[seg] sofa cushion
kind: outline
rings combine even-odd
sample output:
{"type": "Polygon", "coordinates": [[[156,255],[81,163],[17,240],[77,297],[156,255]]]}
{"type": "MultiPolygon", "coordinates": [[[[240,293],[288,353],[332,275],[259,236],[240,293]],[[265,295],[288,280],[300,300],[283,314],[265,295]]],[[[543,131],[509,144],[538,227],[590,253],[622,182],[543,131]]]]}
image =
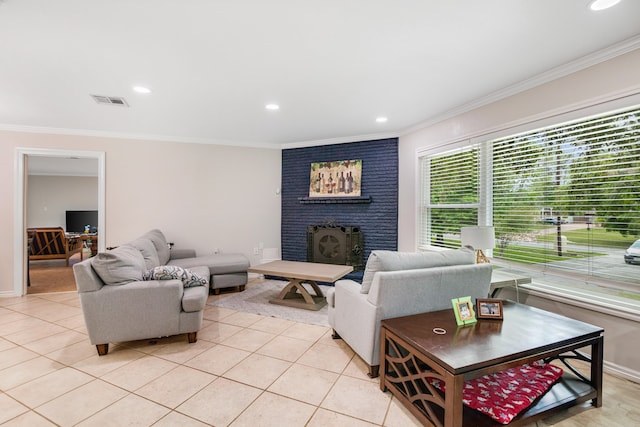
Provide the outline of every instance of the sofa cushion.
{"type": "Polygon", "coordinates": [[[150,269],[159,265],[160,263],[157,251],[155,248],[155,246],[151,240],[146,238],[139,238],[129,243],[129,244],[139,250],[143,256],[145,261],[146,269],[150,269]]]}
{"type": "Polygon", "coordinates": [[[206,279],[191,271],[178,266],[163,265],[152,268],[143,274],[143,280],[161,280],[180,279],[182,282],[184,287],[201,286],[205,286],[209,283],[206,279]]]}
{"type": "Polygon", "coordinates": [[[370,289],[375,273],[379,271],[393,271],[418,269],[456,265],[475,264],[475,255],[473,250],[464,247],[456,250],[446,250],[439,252],[402,252],[382,250],[378,250],[372,251],[367,261],[362,282],[361,293],[368,293],[370,289]]]}
{"type": "Polygon", "coordinates": [[[166,265],[170,258],[170,250],[167,244],[166,238],[161,230],[155,229],[144,234],[141,238],[146,238],[152,241],[156,250],[158,255],[159,261],[158,265],[166,265]]]}
{"type": "Polygon", "coordinates": [[[214,289],[242,286],[246,284],[248,280],[248,275],[245,271],[240,273],[231,273],[219,274],[211,275],[211,288],[214,289]]]}
{"type": "Polygon", "coordinates": [[[203,265],[208,267],[212,275],[216,275],[233,273],[246,272],[250,265],[250,261],[245,255],[238,253],[221,253],[217,254],[206,255],[190,258],[171,259],[168,265],[176,265],[185,268],[190,268],[203,265]]]}
{"type": "Polygon", "coordinates": [[[98,253],[91,261],[94,270],[106,285],[121,285],[135,281],[140,281],[146,268],[144,257],[138,249],[129,245],[124,245],[112,250],[98,253]]]}

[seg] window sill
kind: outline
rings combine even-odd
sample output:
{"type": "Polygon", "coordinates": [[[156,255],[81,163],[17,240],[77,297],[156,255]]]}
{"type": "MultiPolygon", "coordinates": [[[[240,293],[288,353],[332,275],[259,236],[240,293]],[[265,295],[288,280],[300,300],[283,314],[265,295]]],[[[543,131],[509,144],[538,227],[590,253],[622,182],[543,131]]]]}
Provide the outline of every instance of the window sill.
{"type": "MultiPolygon", "coordinates": [[[[527,270],[520,266],[491,258],[494,269],[499,269],[505,272],[532,277],[531,283],[517,285],[516,291],[521,290],[531,295],[559,302],[629,320],[640,322],[640,301],[616,295],[614,290],[609,290],[592,285],[586,285],[576,280],[570,280],[551,275],[546,276],[527,270]]],[[[422,252],[438,252],[449,248],[432,246],[422,246],[417,249],[422,252]]]]}
{"type": "Polygon", "coordinates": [[[605,313],[609,315],[639,322],[640,322],[640,302],[600,292],[596,292],[585,289],[577,289],[573,287],[541,282],[540,280],[534,279],[533,283],[520,285],[518,287],[523,290],[532,295],[541,297],[598,312],[605,313]]]}

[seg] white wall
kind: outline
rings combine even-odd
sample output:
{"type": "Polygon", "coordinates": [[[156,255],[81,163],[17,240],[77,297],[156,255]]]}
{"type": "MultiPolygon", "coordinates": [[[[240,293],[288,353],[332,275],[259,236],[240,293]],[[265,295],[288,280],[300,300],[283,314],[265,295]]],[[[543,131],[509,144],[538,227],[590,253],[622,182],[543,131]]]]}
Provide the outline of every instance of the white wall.
{"type": "Polygon", "coordinates": [[[200,253],[211,253],[215,247],[225,252],[241,252],[248,256],[254,265],[261,257],[253,255],[253,248],[262,243],[265,248],[280,248],[280,197],[275,191],[280,187],[281,155],[280,150],[95,137],[0,131],[0,197],[4,202],[0,206],[0,296],[12,296],[14,275],[13,267],[14,251],[23,251],[14,240],[14,215],[17,148],[34,148],[101,151],[105,152],[106,171],[105,242],[107,247],[120,245],[153,228],[160,228],[176,248],[193,248],[200,253]]]}
{"type": "Polygon", "coordinates": [[[27,227],[55,227],[60,226],[66,229],[66,210],[98,210],[98,177],[29,175],[28,179],[27,202],[27,227]]]}
{"type": "Polygon", "coordinates": [[[574,305],[566,302],[546,298],[538,292],[521,289],[517,292],[512,288],[504,288],[497,297],[516,301],[571,318],[597,325],[605,330],[604,338],[604,348],[605,370],[614,375],[630,379],[636,382],[640,382],[640,362],[638,354],[640,331],[637,319],[614,316],[598,310],[574,305]]]}
{"type": "MultiPolygon", "coordinates": [[[[499,131],[517,125],[598,104],[615,99],[625,98],[640,93],[640,49],[535,88],[425,127],[400,137],[399,146],[399,231],[398,242],[400,250],[411,251],[417,250],[418,174],[416,155],[417,150],[499,131]]],[[[608,371],[640,382],[640,325],[637,319],[607,314],[595,307],[587,308],[556,300],[537,293],[534,297],[521,290],[520,295],[528,304],[597,325],[605,328],[605,365],[608,371]]],[[[515,296],[507,292],[499,297],[509,298],[515,296]]]]}

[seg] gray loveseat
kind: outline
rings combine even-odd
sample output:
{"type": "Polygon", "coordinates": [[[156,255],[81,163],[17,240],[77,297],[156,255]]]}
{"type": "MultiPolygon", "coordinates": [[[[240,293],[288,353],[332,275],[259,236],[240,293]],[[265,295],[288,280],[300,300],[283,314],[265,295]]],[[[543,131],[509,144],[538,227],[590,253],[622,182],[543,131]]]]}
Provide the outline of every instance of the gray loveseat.
{"type": "Polygon", "coordinates": [[[454,316],[451,299],[470,295],[473,301],[477,298],[487,298],[490,286],[492,268],[491,264],[475,264],[475,255],[473,250],[463,249],[426,253],[406,253],[391,251],[372,251],[365,268],[362,284],[349,280],[339,280],[327,293],[329,325],[334,329],[334,338],[342,338],[369,366],[369,376],[374,377],[378,376],[380,360],[380,324],[384,319],[451,308],[451,316],[454,316]]]}
{"type": "Polygon", "coordinates": [[[245,285],[249,261],[242,255],[231,258],[231,263],[224,264],[225,257],[220,258],[213,256],[195,257],[195,252],[190,250],[175,251],[169,249],[164,236],[159,230],[152,230],[136,240],[74,265],[74,274],[87,329],[91,343],[95,345],[99,355],[107,354],[109,343],[161,337],[187,333],[190,344],[197,341],[197,331],[201,328],[204,309],[213,277],[222,277],[221,284],[235,286],[245,285]]]}

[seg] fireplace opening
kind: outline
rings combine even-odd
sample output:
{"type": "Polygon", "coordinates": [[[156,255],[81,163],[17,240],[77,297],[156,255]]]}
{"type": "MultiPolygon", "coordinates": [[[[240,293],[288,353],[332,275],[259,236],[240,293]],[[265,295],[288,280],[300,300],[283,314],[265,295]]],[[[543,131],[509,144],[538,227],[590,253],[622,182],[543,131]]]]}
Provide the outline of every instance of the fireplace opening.
{"type": "Polygon", "coordinates": [[[311,225],[307,227],[307,262],[313,262],[331,264],[348,265],[353,267],[354,271],[361,271],[363,268],[363,234],[359,226],[343,226],[330,223],[319,225],[311,225]]]}

